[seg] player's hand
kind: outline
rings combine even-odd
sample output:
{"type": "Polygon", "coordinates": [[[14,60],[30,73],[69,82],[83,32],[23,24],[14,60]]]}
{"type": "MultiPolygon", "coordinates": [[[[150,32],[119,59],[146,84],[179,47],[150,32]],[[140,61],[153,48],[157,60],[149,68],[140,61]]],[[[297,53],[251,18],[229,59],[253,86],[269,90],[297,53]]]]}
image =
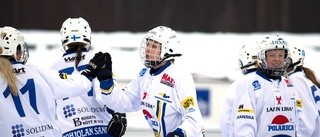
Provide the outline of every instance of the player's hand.
{"type": "Polygon", "coordinates": [[[182,137],[184,136],[180,136],[177,132],[171,132],[169,133],[168,133],[166,137],[182,137]]]}
{"type": "Polygon", "coordinates": [[[87,77],[95,78],[97,75],[102,66],[106,63],[105,56],[106,55],[101,52],[99,52],[95,54],[95,56],[91,59],[86,67],[86,68],[81,74],[86,76],[87,77]]]}
{"type": "Polygon", "coordinates": [[[126,114],[124,113],[118,113],[116,112],[112,114],[112,118],[109,123],[108,126],[107,132],[114,137],[120,137],[124,135],[126,130],[127,125],[126,114]]]}
{"type": "Polygon", "coordinates": [[[110,54],[106,52],[107,53],[104,53],[105,60],[105,64],[100,70],[98,73],[97,77],[99,81],[108,80],[106,79],[111,79],[112,77],[112,61],[111,56],[110,54]]]}

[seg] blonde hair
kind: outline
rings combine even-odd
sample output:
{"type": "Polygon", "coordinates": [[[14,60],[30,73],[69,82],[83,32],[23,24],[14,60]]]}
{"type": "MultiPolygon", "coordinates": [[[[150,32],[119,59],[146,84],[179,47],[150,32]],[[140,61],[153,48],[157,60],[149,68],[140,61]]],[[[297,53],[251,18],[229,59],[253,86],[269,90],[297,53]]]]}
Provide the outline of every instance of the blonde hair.
{"type": "Polygon", "coordinates": [[[18,94],[18,89],[17,78],[15,73],[13,73],[13,69],[14,69],[12,65],[8,59],[4,57],[0,57],[0,74],[2,78],[3,78],[5,82],[6,81],[12,94],[15,96],[19,95],[18,94]]]}

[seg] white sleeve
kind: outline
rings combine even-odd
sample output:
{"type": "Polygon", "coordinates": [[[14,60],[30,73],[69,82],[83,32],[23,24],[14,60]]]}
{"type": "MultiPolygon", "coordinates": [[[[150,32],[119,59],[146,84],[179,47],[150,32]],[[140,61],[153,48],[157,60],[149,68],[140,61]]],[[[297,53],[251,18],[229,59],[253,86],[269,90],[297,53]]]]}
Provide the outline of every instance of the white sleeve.
{"type": "Polygon", "coordinates": [[[251,103],[253,98],[251,98],[249,92],[253,90],[248,89],[248,85],[245,80],[244,82],[239,83],[238,90],[237,88],[232,112],[234,117],[232,118],[234,121],[234,126],[233,135],[231,136],[240,137],[255,137],[257,134],[257,123],[254,110],[255,106],[255,104],[251,103]]]}
{"type": "Polygon", "coordinates": [[[60,76],[58,72],[50,69],[46,69],[38,67],[37,66],[37,70],[38,72],[46,82],[51,87],[54,92],[56,99],[62,99],[68,97],[72,97],[81,95],[85,93],[91,89],[91,81],[86,77],[82,75],[77,74],[71,75],[64,75],[63,80],[60,76]]]}
{"type": "Polygon", "coordinates": [[[95,91],[97,93],[96,100],[101,103],[103,104],[107,104],[109,108],[110,108],[118,112],[125,113],[130,112],[134,112],[140,110],[141,103],[139,93],[137,80],[133,80],[124,88],[119,87],[116,81],[112,79],[108,80],[105,80],[100,82],[100,88],[98,92],[100,92],[100,94],[95,91]]]}
{"type": "Polygon", "coordinates": [[[232,134],[233,124],[231,126],[232,121],[231,116],[232,118],[232,113],[233,101],[235,97],[235,93],[237,86],[237,80],[230,85],[226,91],[221,107],[220,112],[220,117],[219,122],[221,133],[223,137],[229,137],[229,134],[232,134]]]}
{"type": "Polygon", "coordinates": [[[315,136],[314,133],[318,133],[320,131],[314,131],[320,129],[315,129],[315,128],[320,126],[316,125],[319,124],[318,121],[319,116],[318,111],[315,106],[314,103],[314,98],[310,96],[311,92],[313,92],[318,89],[319,90],[315,85],[308,85],[306,79],[305,79],[298,77],[291,77],[290,80],[294,86],[297,90],[297,104],[298,116],[299,118],[297,131],[298,136],[315,136]]]}
{"type": "Polygon", "coordinates": [[[178,80],[176,80],[176,88],[179,101],[182,112],[182,122],[180,126],[178,127],[180,128],[185,132],[186,136],[190,137],[197,136],[203,131],[203,125],[202,116],[199,108],[198,105],[195,85],[192,77],[190,73],[181,73],[178,80]],[[192,103],[190,104],[189,100],[193,100],[190,102],[194,102],[192,107],[192,103]],[[194,110],[195,111],[190,111],[190,110],[194,110]]]}

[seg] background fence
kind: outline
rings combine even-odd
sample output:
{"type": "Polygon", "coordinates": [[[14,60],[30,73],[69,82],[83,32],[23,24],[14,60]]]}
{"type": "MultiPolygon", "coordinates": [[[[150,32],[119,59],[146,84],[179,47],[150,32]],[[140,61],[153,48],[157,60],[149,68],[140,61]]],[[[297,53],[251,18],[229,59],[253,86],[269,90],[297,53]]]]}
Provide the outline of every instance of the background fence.
{"type": "Polygon", "coordinates": [[[89,23],[94,31],[133,31],[131,32],[145,31],[159,25],[166,25],[180,31],[191,32],[195,31],[204,32],[261,32],[274,31],[297,32],[320,32],[320,1],[275,0],[67,0],[45,0],[3,0],[0,6],[1,15],[0,26],[6,25],[10,25],[20,29],[32,29],[59,30],[63,21],[69,17],[84,17],[89,23]]]}

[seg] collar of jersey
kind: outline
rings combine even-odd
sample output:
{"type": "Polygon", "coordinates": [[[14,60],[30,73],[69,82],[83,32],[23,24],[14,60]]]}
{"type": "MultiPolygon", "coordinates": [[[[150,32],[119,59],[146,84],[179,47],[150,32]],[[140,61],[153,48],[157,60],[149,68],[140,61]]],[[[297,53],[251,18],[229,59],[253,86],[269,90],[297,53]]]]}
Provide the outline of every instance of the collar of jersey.
{"type": "Polygon", "coordinates": [[[13,59],[9,61],[11,62],[9,63],[14,64],[21,64],[21,63],[16,61],[13,59]]]}
{"type": "Polygon", "coordinates": [[[289,76],[297,72],[302,72],[302,69],[300,68],[296,68],[296,69],[293,73],[289,74],[289,76]]]}
{"type": "MultiPolygon", "coordinates": [[[[264,79],[270,82],[271,82],[273,81],[269,79],[271,78],[266,77],[268,76],[264,74],[259,71],[256,71],[256,74],[260,76],[264,79]]],[[[282,77],[279,77],[279,82],[281,82],[282,77]]]]}
{"type": "MultiPolygon", "coordinates": [[[[168,61],[165,65],[159,68],[153,75],[157,75],[164,71],[165,69],[171,65],[171,61],[168,61]]],[[[150,70],[152,69],[149,70],[150,75],[152,75],[150,70]]]]}

